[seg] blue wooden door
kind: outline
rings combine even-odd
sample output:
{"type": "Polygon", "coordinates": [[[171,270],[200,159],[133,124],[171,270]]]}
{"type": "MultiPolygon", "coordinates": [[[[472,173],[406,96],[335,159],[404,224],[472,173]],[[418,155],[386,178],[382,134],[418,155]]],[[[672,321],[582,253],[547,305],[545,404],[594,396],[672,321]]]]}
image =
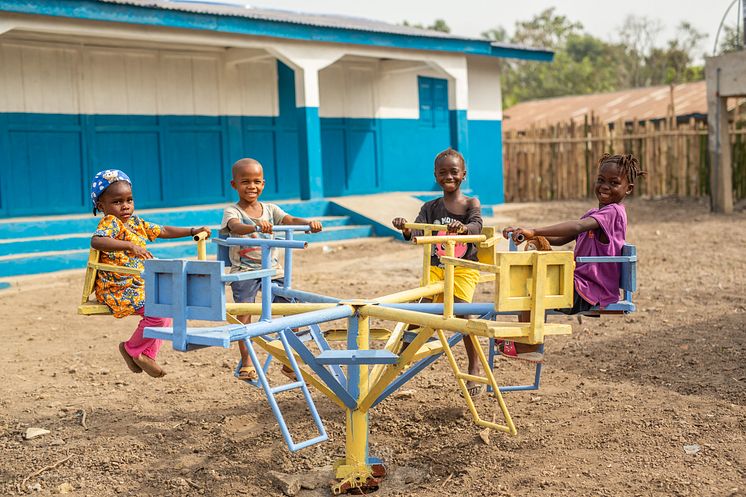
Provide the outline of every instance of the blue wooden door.
{"type": "Polygon", "coordinates": [[[324,172],[324,193],[328,196],[340,196],[356,194],[374,193],[380,191],[378,156],[378,140],[376,123],[374,119],[355,118],[323,118],[321,122],[322,156],[324,172]]]}

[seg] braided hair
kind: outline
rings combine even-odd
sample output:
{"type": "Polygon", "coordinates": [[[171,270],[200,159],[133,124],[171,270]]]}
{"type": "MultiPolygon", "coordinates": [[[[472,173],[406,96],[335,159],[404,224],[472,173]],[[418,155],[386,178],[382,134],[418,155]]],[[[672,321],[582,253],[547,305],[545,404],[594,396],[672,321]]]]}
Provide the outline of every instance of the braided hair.
{"type": "Polygon", "coordinates": [[[438,162],[446,158],[450,157],[460,161],[464,169],[466,169],[465,161],[463,155],[455,149],[449,147],[441,152],[437,155],[434,161],[435,166],[437,166],[438,162]]]}
{"type": "Polygon", "coordinates": [[[639,161],[633,154],[622,154],[612,155],[607,153],[601,157],[598,163],[599,170],[604,164],[615,164],[619,168],[619,172],[627,178],[629,184],[634,184],[637,177],[645,177],[648,171],[643,171],[640,166],[639,161]]]}

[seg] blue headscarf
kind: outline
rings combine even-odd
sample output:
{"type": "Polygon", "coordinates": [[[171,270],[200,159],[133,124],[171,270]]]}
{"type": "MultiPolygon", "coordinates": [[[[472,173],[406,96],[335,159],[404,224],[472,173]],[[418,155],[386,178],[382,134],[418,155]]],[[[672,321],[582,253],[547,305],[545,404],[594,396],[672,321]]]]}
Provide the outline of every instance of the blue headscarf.
{"type": "Polygon", "coordinates": [[[120,181],[124,181],[132,185],[130,178],[123,171],[115,169],[107,169],[99,172],[95,175],[91,183],[90,192],[90,197],[93,204],[93,208],[94,216],[96,213],[96,203],[103,192],[113,183],[120,181]]]}

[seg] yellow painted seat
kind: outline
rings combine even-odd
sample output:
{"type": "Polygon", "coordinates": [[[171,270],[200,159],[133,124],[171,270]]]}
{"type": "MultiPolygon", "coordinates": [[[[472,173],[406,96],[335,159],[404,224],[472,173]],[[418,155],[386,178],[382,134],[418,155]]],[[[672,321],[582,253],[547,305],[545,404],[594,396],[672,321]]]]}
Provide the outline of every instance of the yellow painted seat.
{"type": "MultiPolygon", "coordinates": [[[[574,286],[573,277],[575,265],[573,253],[569,251],[543,252],[538,251],[522,252],[500,252],[494,251],[495,263],[492,267],[485,265],[484,270],[496,272],[495,287],[495,310],[499,312],[526,311],[530,313],[530,320],[526,323],[504,322],[488,320],[472,320],[475,334],[492,338],[509,338],[515,341],[532,344],[543,343],[544,335],[570,334],[573,328],[568,324],[545,323],[545,310],[572,307],[574,286]]],[[[456,265],[456,261],[449,259],[446,263],[456,265]]]]}
{"type": "Polygon", "coordinates": [[[78,314],[85,315],[108,315],[112,314],[111,310],[107,305],[99,303],[95,300],[89,300],[94,289],[97,273],[100,270],[116,272],[122,274],[140,275],[142,271],[135,268],[130,268],[100,263],[100,251],[92,248],[89,253],[89,258],[87,263],[82,294],[81,303],[77,308],[78,314]]]}

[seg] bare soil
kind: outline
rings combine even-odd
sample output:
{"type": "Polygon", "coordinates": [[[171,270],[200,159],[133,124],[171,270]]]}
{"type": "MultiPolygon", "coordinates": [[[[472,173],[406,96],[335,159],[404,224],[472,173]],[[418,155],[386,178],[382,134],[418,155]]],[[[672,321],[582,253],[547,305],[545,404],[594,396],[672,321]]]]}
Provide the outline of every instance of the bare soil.
{"type": "MultiPolygon", "coordinates": [[[[639,247],[638,313],[623,317],[584,318],[552,317],[574,325],[574,335],[549,339],[541,390],[505,395],[519,432],[516,437],[491,432],[487,444],[470,418],[445,359],[440,360],[371,412],[370,453],[384,459],[390,471],[377,495],[541,495],[604,496],[639,495],[746,496],[746,212],[727,217],[710,214],[702,201],[638,200],[629,203],[629,240],[639,247]]],[[[330,465],[344,453],[344,412],[324,397],[314,393],[331,441],[290,454],[261,391],[238,382],[231,375],[238,351],[213,348],[182,354],[165,345],[159,358],[170,374],[159,381],[127,371],[116,345],[129,336],[137,320],[76,316],[83,274],[78,272],[23,279],[0,294],[1,337],[0,354],[0,494],[147,495],[281,495],[281,486],[268,476],[270,471],[301,477],[311,489],[300,489],[298,496],[329,496],[329,487],[316,469],[330,465]],[[47,428],[51,433],[27,441],[22,437],[28,427],[47,428]]],[[[412,287],[419,281],[420,249],[388,240],[310,248],[296,258],[295,287],[345,298],[372,297],[412,287]]],[[[510,213],[523,225],[539,225],[579,217],[590,205],[584,201],[527,206],[510,213]]],[[[297,437],[310,436],[312,425],[298,393],[282,395],[281,404],[297,437]]],[[[496,367],[497,380],[505,384],[531,382],[530,367],[503,360],[496,367]]],[[[485,418],[497,409],[493,398],[482,396],[477,403],[485,418]]],[[[476,300],[491,300],[491,285],[483,286],[476,300]]],[[[272,379],[282,382],[278,367],[272,368],[272,379]]],[[[466,362],[462,346],[457,346],[457,359],[466,362]]]]}

